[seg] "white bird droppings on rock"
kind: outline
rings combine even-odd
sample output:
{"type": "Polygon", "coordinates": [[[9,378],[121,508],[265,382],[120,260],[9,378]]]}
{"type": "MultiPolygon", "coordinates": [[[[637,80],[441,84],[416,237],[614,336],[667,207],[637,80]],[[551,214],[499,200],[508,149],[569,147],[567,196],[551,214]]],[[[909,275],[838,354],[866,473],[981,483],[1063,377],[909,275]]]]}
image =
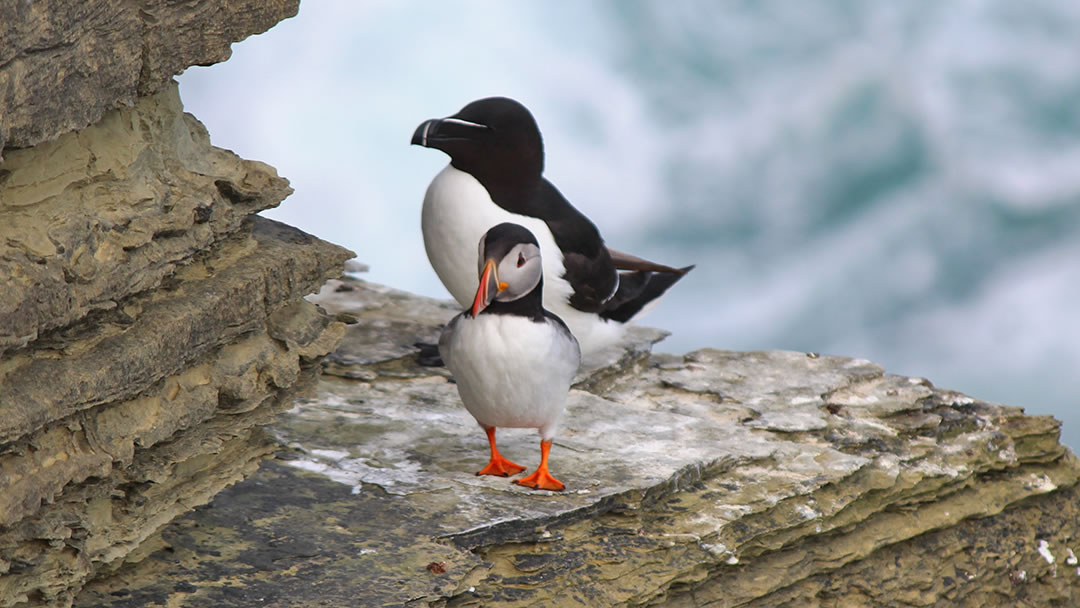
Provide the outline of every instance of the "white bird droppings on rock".
{"type": "Polygon", "coordinates": [[[1038,540],[1038,547],[1037,549],[1040,555],[1045,559],[1048,564],[1053,564],[1055,561],[1055,557],[1049,549],[1049,543],[1043,539],[1038,540]]]}

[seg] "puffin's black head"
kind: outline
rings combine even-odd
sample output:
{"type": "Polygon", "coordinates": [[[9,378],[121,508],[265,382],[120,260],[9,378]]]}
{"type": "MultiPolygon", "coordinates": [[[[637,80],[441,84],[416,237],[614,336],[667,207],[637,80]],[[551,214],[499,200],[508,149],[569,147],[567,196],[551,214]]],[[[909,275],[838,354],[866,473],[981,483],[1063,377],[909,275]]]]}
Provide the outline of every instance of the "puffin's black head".
{"type": "Polygon", "coordinates": [[[480,276],[478,289],[472,309],[474,317],[494,301],[511,302],[535,293],[536,306],[539,310],[542,280],[542,263],[538,241],[529,230],[520,225],[512,223],[501,223],[488,230],[480,239],[478,264],[480,276]]]}
{"type": "Polygon", "coordinates": [[[440,119],[430,119],[420,124],[412,136],[411,144],[438,149],[448,154],[454,167],[473,175],[483,183],[488,178],[539,179],[543,169],[543,146],[539,129],[529,110],[513,99],[502,97],[490,97],[471,102],[454,115],[440,119]]]}

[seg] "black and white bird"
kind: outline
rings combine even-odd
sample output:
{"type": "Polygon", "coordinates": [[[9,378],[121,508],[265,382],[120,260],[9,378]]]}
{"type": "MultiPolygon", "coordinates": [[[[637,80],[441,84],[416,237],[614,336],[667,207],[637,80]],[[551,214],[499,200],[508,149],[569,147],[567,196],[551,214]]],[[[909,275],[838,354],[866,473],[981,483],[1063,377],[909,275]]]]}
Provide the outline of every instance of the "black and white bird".
{"type": "Polygon", "coordinates": [[[441,150],[450,156],[450,164],[435,177],[426,191],[422,211],[422,231],[427,255],[440,280],[463,307],[469,304],[476,282],[470,271],[475,244],[485,230],[501,222],[519,223],[536,235],[543,256],[545,281],[544,306],[564,320],[587,356],[619,340],[626,324],[652,303],[694,266],[677,269],[607,248],[595,225],[569,203],[543,175],[544,155],[540,131],[531,113],[521,104],[509,98],[497,97],[475,100],[453,116],[421,122],[410,143],[441,150]]]}
{"type": "Polygon", "coordinates": [[[487,433],[491,455],[489,464],[476,474],[509,476],[520,472],[526,468],[502,457],[496,447],[495,433],[497,427],[538,428],[541,439],[541,460],[536,472],[514,483],[538,489],[562,490],[565,486],[548,472],[548,455],[563,412],[570,385],[581,363],[578,343],[565,324],[542,306],[543,279],[541,251],[537,239],[529,230],[517,224],[501,223],[488,230],[479,241],[479,284],[470,307],[452,319],[440,334],[439,349],[442,359],[453,374],[464,406],[487,433]]]}

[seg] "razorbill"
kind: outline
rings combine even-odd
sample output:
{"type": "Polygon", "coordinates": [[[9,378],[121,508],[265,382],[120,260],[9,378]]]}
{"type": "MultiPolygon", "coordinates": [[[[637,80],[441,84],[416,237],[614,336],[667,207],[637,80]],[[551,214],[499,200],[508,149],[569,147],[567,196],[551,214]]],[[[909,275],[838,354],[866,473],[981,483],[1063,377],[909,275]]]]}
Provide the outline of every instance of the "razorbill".
{"type": "Polygon", "coordinates": [[[441,150],[450,156],[450,164],[431,181],[422,206],[422,231],[428,259],[444,285],[462,306],[469,305],[477,283],[470,270],[477,240],[489,227],[506,221],[526,226],[537,238],[543,257],[545,284],[543,305],[564,320],[587,356],[620,339],[626,323],[643,311],[694,266],[677,269],[607,248],[595,225],[566,200],[543,175],[544,159],[542,137],[532,114],[521,104],[509,98],[497,97],[476,100],[451,117],[423,121],[414,133],[410,143],[441,150]]]}

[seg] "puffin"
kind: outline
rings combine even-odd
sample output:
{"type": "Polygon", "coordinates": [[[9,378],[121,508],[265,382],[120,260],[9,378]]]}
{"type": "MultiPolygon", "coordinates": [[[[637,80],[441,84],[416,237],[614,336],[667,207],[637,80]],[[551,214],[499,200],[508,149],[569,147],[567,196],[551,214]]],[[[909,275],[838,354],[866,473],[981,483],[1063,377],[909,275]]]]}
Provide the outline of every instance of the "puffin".
{"type": "Polygon", "coordinates": [[[543,257],[545,284],[542,303],[568,325],[586,357],[618,341],[625,332],[626,324],[648,308],[694,266],[675,268],[608,248],[594,223],[574,207],[543,174],[544,154],[541,132],[530,111],[522,104],[505,96],[475,100],[450,117],[426,120],[417,127],[410,143],[440,150],[450,156],[450,163],[436,175],[425,192],[421,215],[423,239],[428,259],[443,284],[461,306],[468,306],[474,295],[475,280],[469,269],[478,238],[491,226],[505,222],[516,223],[530,230],[537,238],[543,257]]]}
{"type": "Polygon", "coordinates": [[[562,491],[565,485],[549,473],[548,457],[564,408],[571,383],[580,365],[581,355],[578,342],[563,321],[543,307],[543,265],[539,241],[529,230],[519,224],[501,223],[490,228],[479,240],[479,282],[471,305],[447,324],[441,333],[438,346],[442,360],[452,373],[464,406],[486,432],[490,448],[490,461],[477,475],[509,476],[522,472],[526,468],[503,457],[497,449],[495,435],[497,427],[538,428],[541,440],[540,466],[530,475],[514,481],[518,484],[535,489],[562,491]]]}

